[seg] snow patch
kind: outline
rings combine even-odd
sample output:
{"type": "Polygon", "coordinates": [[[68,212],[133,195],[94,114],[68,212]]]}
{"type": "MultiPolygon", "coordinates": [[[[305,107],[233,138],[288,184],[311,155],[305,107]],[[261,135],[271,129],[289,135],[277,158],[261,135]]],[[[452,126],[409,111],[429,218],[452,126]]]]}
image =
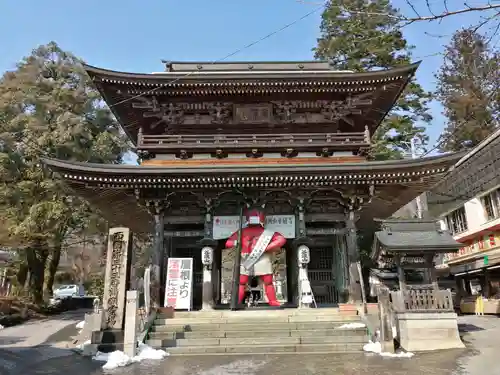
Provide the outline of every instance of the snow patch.
{"type": "Polygon", "coordinates": [[[364,328],[367,326],[363,323],[358,322],[355,322],[351,323],[347,323],[342,325],[336,328],[339,329],[353,329],[364,328]]]}
{"type": "Polygon", "coordinates": [[[162,350],[157,350],[143,343],[139,343],[137,351],[137,355],[131,358],[122,351],[117,351],[109,353],[105,353],[97,352],[97,354],[92,358],[97,361],[106,362],[102,368],[106,370],[110,370],[115,369],[119,367],[123,367],[133,363],[140,362],[144,360],[159,360],[169,355],[170,354],[162,350]]]}
{"type": "Polygon", "coordinates": [[[82,330],[84,328],[85,322],[86,321],[80,321],[80,322],[76,324],[76,328],[80,330],[82,330]]]}
{"type": "Polygon", "coordinates": [[[410,358],[414,356],[414,353],[408,352],[402,352],[392,353],[382,352],[381,342],[374,342],[370,340],[367,344],[364,345],[363,349],[365,352],[369,352],[378,354],[384,357],[401,358],[410,358]]]}
{"type": "Polygon", "coordinates": [[[4,326],[0,324],[0,330],[4,329],[5,327],[4,326]]]}
{"type": "Polygon", "coordinates": [[[86,346],[91,344],[91,340],[88,340],[78,345],[75,349],[82,351],[84,351],[84,350],[86,346]]]}

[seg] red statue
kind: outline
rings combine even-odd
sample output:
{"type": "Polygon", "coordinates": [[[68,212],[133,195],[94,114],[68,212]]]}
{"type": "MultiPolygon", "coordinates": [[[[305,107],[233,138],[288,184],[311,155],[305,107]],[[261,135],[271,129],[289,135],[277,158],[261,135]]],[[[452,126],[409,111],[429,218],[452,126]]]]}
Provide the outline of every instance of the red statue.
{"type": "MultiPolygon", "coordinates": [[[[239,303],[241,304],[243,301],[247,285],[251,276],[260,277],[264,285],[264,289],[270,306],[281,306],[276,298],[276,294],[273,282],[273,275],[271,253],[278,251],[285,245],[286,241],[285,237],[279,233],[270,231],[264,228],[265,220],[265,214],[261,211],[257,209],[246,209],[245,214],[247,222],[247,226],[242,229],[242,243],[239,288],[239,303]]],[[[237,245],[239,235],[238,231],[230,236],[226,243],[226,248],[231,248],[237,245]]]]}

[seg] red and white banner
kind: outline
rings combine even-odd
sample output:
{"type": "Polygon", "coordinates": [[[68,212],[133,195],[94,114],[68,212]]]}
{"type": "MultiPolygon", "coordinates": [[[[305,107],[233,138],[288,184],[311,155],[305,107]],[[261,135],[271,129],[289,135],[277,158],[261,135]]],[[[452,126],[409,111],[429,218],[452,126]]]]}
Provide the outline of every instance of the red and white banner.
{"type": "Polygon", "coordinates": [[[177,310],[191,310],[192,306],[192,295],[193,273],[193,258],[169,258],[168,261],[164,305],[166,306],[173,307],[177,310]]]}

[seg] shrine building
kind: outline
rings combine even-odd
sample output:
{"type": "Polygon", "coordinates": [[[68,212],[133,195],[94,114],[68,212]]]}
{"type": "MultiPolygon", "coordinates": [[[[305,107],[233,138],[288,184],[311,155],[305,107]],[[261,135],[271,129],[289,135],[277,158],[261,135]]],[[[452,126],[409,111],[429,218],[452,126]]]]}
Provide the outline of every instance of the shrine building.
{"type": "Polygon", "coordinates": [[[166,265],[168,257],[190,257],[194,263],[193,307],[226,305],[230,294],[233,258],[230,250],[224,249],[226,239],[238,228],[239,212],[243,204],[265,206],[267,225],[287,237],[287,243],[276,257],[274,273],[277,294],[281,301],[291,306],[298,305],[298,248],[303,244],[310,249],[307,272],[316,301],[320,306],[361,300],[360,280],[356,268],[359,257],[355,229],[370,224],[374,218],[385,219],[441,179],[461,155],[451,154],[412,160],[369,161],[372,136],[416,72],[419,63],[387,70],[358,73],[333,70],[326,62],[239,62],[235,63],[165,62],[165,71],[151,74],[126,73],[85,66],[86,70],[136,149],[141,165],[105,165],[46,159],[46,165],[63,178],[70,188],[101,210],[112,225],[127,227],[134,233],[155,233],[155,281],[164,286],[166,265]],[[213,253],[202,259],[202,248],[213,248],[213,253]]]}

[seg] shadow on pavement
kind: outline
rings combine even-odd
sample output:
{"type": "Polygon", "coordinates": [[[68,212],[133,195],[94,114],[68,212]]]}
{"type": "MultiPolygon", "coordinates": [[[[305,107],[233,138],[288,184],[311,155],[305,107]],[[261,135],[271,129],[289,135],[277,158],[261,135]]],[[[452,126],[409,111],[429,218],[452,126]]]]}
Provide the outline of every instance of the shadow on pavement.
{"type": "Polygon", "coordinates": [[[484,328],[476,326],[477,325],[463,323],[459,323],[458,326],[459,332],[463,332],[465,333],[470,332],[474,332],[486,330],[484,328]]]}
{"type": "Polygon", "coordinates": [[[20,337],[12,336],[1,336],[1,330],[0,332],[0,346],[4,346],[11,345],[21,342],[25,341],[27,337],[23,337],[19,336],[20,337]]]}

